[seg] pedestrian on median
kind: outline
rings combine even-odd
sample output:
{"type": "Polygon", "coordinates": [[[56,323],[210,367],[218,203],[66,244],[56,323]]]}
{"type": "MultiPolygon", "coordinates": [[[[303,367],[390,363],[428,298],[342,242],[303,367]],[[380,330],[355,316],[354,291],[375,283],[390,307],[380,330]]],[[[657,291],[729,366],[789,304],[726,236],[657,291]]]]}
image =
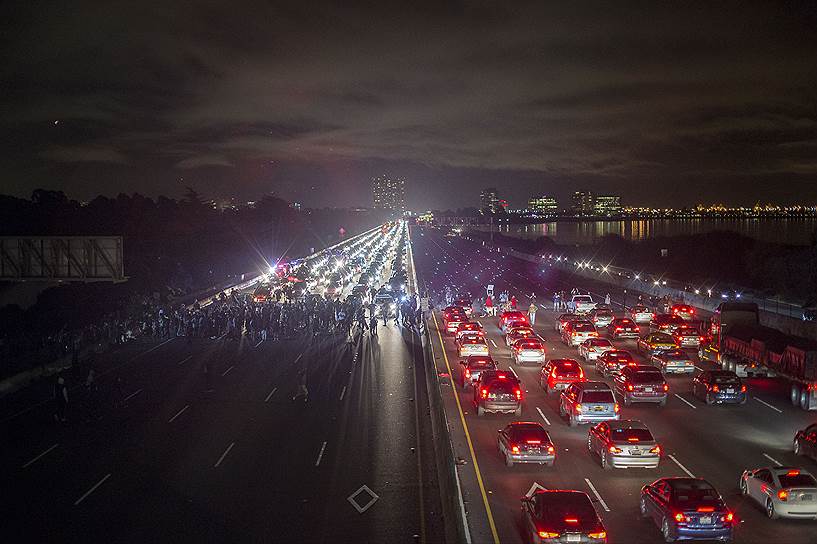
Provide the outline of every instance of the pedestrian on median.
{"type": "Polygon", "coordinates": [[[68,396],[68,390],[63,377],[59,376],[55,384],[54,391],[55,410],[54,417],[55,421],[60,422],[67,422],[68,396]]]}
{"type": "Polygon", "coordinates": [[[535,324],[535,320],[537,309],[536,305],[532,302],[529,307],[528,310],[528,316],[531,327],[535,324]]]}

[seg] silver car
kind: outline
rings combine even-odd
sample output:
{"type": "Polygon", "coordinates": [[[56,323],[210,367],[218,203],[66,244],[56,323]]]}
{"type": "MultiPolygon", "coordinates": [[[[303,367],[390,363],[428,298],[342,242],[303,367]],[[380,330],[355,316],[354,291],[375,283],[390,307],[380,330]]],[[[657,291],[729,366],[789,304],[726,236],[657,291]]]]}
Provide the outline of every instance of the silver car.
{"type": "Polygon", "coordinates": [[[765,467],[743,472],[739,484],[741,493],[750,497],[759,503],[765,510],[768,517],[774,519],[779,517],[792,518],[817,519],[817,481],[813,475],[805,470],[792,467],[765,467]]]}
{"type": "Polygon", "coordinates": [[[604,421],[590,428],[588,435],[587,447],[590,452],[599,456],[601,465],[604,469],[637,467],[644,468],[657,468],[660,461],[661,449],[648,428],[642,422],[635,420],[604,421]]]}
{"type": "Polygon", "coordinates": [[[556,449],[547,432],[539,422],[514,422],[498,431],[498,449],[505,459],[506,465],[510,467],[515,463],[535,463],[553,467],[556,457],[556,449]]]}

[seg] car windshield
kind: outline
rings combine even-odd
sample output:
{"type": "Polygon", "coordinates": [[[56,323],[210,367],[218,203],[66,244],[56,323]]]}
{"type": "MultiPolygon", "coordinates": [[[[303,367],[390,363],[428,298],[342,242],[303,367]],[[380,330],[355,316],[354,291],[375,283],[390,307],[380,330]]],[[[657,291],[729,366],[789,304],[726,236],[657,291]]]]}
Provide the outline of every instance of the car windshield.
{"type": "Polygon", "coordinates": [[[578,323],[574,324],[574,331],[579,332],[590,332],[594,330],[594,326],[590,323],[578,323]]]}
{"type": "Polygon", "coordinates": [[[608,390],[598,390],[596,391],[584,391],[582,398],[582,402],[589,403],[614,403],[614,398],[612,392],[608,390]]]}
{"type": "Polygon", "coordinates": [[[817,487],[817,480],[809,474],[804,474],[803,473],[790,475],[784,474],[778,476],[780,481],[781,487],[785,488],[800,487],[817,487]]]}
{"type": "Polygon", "coordinates": [[[611,429],[611,440],[616,441],[645,442],[653,441],[654,439],[649,430],[640,428],[628,428],[624,429],[611,429]]]}
{"type": "Polygon", "coordinates": [[[632,376],[632,382],[639,384],[648,383],[663,382],[663,378],[661,372],[635,372],[632,376]]]}

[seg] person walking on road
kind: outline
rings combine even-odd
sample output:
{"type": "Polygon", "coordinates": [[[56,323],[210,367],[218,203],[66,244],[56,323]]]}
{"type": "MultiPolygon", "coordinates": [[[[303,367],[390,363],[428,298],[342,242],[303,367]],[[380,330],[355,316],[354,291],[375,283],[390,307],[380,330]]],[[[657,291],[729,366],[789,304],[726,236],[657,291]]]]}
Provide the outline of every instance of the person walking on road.
{"type": "Polygon", "coordinates": [[[560,295],[558,292],[554,292],[552,300],[553,300],[553,310],[557,312],[560,308],[560,295]]]}
{"type": "Polygon", "coordinates": [[[517,308],[517,300],[515,296],[511,296],[510,301],[510,308],[515,311],[517,308]]]}
{"type": "Polygon", "coordinates": [[[611,303],[611,297],[609,293],[607,293],[605,297],[605,303],[608,307],[611,303]]]}
{"type": "Polygon", "coordinates": [[[370,318],[370,333],[373,337],[378,335],[378,321],[376,315],[372,314],[370,318]]]}
{"type": "Polygon", "coordinates": [[[54,417],[55,421],[60,422],[67,422],[68,396],[68,390],[63,377],[59,376],[55,384],[54,391],[55,410],[54,417]]]}
{"type": "Polygon", "coordinates": [[[292,402],[303,396],[303,402],[308,402],[307,373],[306,365],[303,365],[299,371],[298,376],[298,388],[295,395],[292,398],[292,402]]]}
{"type": "Polygon", "coordinates": [[[494,316],[494,306],[493,301],[491,296],[490,295],[486,297],[485,305],[486,311],[486,312],[488,316],[494,316]]]}
{"type": "Polygon", "coordinates": [[[535,324],[535,320],[537,309],[536,305],[532,302],[529,307],[528,310],[528,316],[531,327],[535,324]]]}

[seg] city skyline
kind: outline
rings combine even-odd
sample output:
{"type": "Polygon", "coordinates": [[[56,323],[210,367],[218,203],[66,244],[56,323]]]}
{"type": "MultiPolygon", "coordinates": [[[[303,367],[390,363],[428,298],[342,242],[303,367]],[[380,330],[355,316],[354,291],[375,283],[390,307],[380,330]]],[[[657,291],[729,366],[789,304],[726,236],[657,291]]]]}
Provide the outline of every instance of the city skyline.
{"type": "Polygon", "coordinates": [[[179,196],[189,184],[202,194],[245,201],[268,191],[309,206],[357,206],[369,202],[369,179],[384,170],[411,180],[410,209],[453,208],[470,188],[495,186],[513,208],[540,192],[564,200],[577,188],[651,206],[694,205],[699,201],[751,205],[755,202],[817,202],[817,97],[815,11],[811,5],[756,5],[738,11],[724,5],[696,7],[624,4],[609,8],[534,3],[494,8],[423,6],[408,10],[385,4],[368,7],[253,3],[193,10],[169,3],[158,17],[131,6],[99,10],[90,2],[76,2],[68,15],[57,5],[40,6],[15,0],[4,16],[3,111],[0,124],[6,139],[0,150],[2,192],[25,197],[36,187],[63,190],[82,199],[119,192],[179,196]],[[212,19],[221,21],[217,36],[201,32],[212,19]]]}

